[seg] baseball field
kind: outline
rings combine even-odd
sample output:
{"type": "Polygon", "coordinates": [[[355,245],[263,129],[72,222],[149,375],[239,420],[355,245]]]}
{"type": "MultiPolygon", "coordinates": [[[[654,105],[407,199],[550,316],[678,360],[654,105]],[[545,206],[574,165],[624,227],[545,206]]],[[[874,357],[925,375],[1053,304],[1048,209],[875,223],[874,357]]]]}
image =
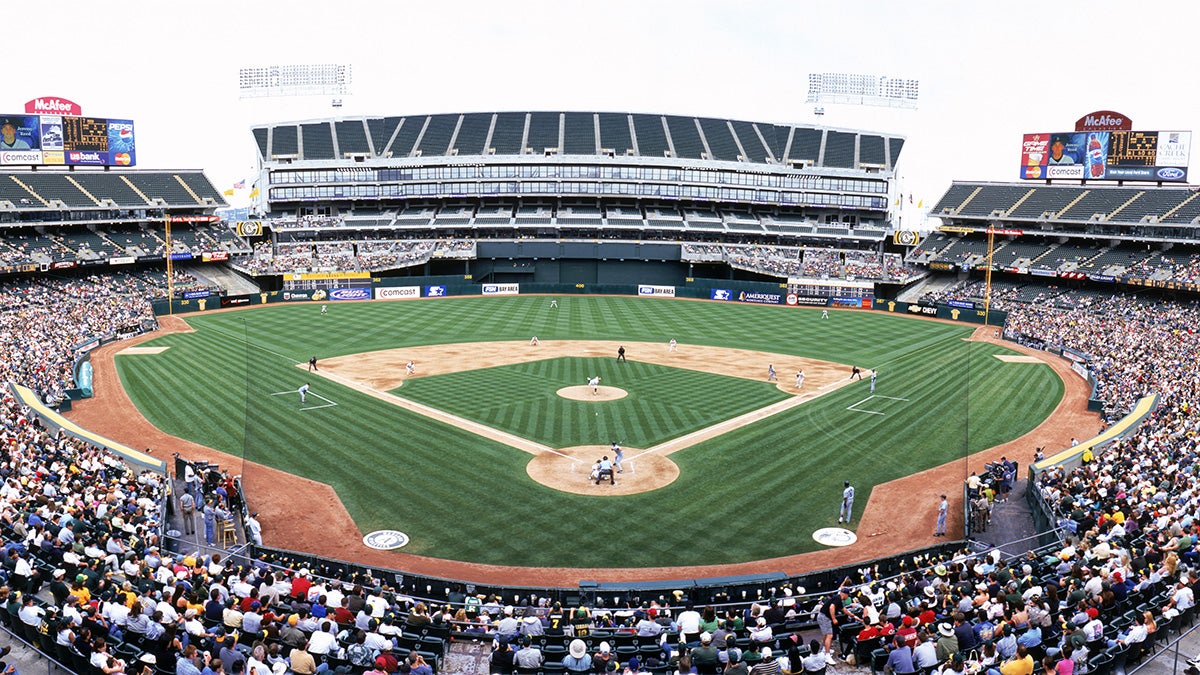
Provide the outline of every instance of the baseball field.
{"type": "MultiPolygon", "coordinates": [[[[851,480],[857,491],[853,530],[873,487],[1018,438],[1041,423],[1064,397],[1064,382],[1052,368],[994,343],[968,341],[975,327],[862,311],[822,312],[791,307],[624,297],[561,296],[553,309],[547,296],[332,303],[324,316],[318,304],[291,304],[185,316],[194,332],[169,333],[116,355],[121,383],[140,412],[162,431],[245,460],[247,474],[259,464],[330,485],[361,532],[328,532],[350,544],[374,529],[396,529],[411,537],[404,553],[496,565],[606,568],[722,564],[787,556],[821,548],[810,536],[818,528],[836,525],[843,481],[851,480]],[[617,441],[625,454],[616,485],[591,483],[589,469],[617,441]],[[604,395],[586,386],[600,376],[604,395]],[[626,347],[627,363],[615,360],[618,346],[626,347]],[[849,380],[852,365],[862,369],[863,379],[849,380]],[[307,360],[315,355],[319,371],[308,373],[307,360]],[[874,393],[869,389],[871,369],[879,373],[874,393]],[[779,381],[767,381],[768,365],[775,368],[779,381]],[[805,371],[803,387],[796,388],[796,371],[805,371]],[[310,383],[304,403],[296,390],[310,383]]],[[[296,520],[309,518],[305,493],[284,495],[296,520]]],[[[958,490],[959,478],[928,487],[930,511],[938,493],[958,490]]],[[[895,518],[930,518],[923,513],[894,513],[895,518]]]]}

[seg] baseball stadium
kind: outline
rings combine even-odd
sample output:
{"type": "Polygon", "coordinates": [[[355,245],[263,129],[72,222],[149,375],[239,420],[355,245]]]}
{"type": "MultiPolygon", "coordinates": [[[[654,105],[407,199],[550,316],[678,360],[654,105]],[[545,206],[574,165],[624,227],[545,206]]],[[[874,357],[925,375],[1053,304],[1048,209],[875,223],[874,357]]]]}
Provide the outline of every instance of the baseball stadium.
{"type": "MultiPolygon", "coordinates": [[[[892,638],[968,625],[954,652],[979,666],[978,626],[1023,635],[1036,616],[1053,614],[1026,650],[1036,661],[1101,615],[1106,624],[1075,659],[1077,673],[1130,669],[1193,623],[1196,550],[1193,399],[1200,192],[1186,184],[1186,133],[1090,129],[1026,142],[1020,183],[953,182],[931,208],[937,230],[900,229],[893,217],[904,136],[858,129],[640,112],[494,111],[312,119],[253,125],[244,139],[258,150],[257,209],[236,215],[203,169],[168,171],[129,167],[117,147],[90,168],[79,127],[66,123],[57,156],[37,114],[19,116],[18,133],[41,127],[36,161],[0,173],[0,255],[9,387],[4,398],[4,452],[7,630],[71,672],[110,672],[63,639],[79,595],[126,606],[107,627],[114,655],[164,673],[193,656],[158,638],[147,620],[191,633],[193,642],[260,661],[256,648],[312,649],[345,628],[314,661],[337,672],[364,672],[391,650],[436,672],[572,673],[587,651],[644,672],[675,673],[717,630],[758,664],[820,656],[831,669],[883,668],[892,638]],[[1135,133],[1160,144],[1158,175],[1144,181],[1119,154],[1135,133]],[[1057,144],[1081,151],[1075,182],[1049,181],[1057,144]],[[1156,623],[1155,638],[1131,639],[1146,612],[1156,623]],[[1108,164],[1084,164],[1102,133],[1108,164]],[[366,662],[354,645],[384,640],[366,662]]],[[[115,146],[127,121],[104,121],[115,146]]]]}

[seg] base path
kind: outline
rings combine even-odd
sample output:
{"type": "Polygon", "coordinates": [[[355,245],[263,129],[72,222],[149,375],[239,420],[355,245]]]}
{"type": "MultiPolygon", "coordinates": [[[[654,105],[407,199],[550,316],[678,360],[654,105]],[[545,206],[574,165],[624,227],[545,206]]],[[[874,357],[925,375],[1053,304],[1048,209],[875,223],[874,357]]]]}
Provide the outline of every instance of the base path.
{"type": "MultiPolygon", "coordinates": [[[[694,578],[782,572],[790,575],[865,561],[935,543],[932,533],[937,493],[946,492],[952,499],[948,525],[951,536],[962,532],[961,484],[969,473],[1004,455],[1027,464],[1035,447],[1064,448],[1072,436],[1087,437],[1100,426],[1097,414],[1086,412],[1087,385],[1062,358],[995,339],[994,328],[980,328],[973,339],[999,343],[1049,364],[1065,382],[1065,397],[1043,423],[1020,439],[873,489],[857,530],[859,541],[852,546],[745,563],[683,567],[619,568],[535,568],[477,564],[369,549],[361,543],[361,534],[331,487],[167,435],[148,423],[124,392],[112,361],[116,352],[167,332],[191,331],[179,317],[160,317],[161,332],[101,347],[92,353],[95,398],[76,401],[68,417],[91,431],[166,458],[176,451],[186,458],[212,461],[229,471],[241,473],[251,507],[259,511],[266,545],[415,574],[501,585],[576,587],[581,579],[618,582],[694,578]]],[[[795,356],[774,364],[785,392],[792,383],[788,368],[805,367],[804,394],[844,378],[849,369],[830,364],[823,380],[803,364],[818,364],[795,356]]],[[[714,372],[700,367],[673,362],[677,359],[711,360],[712,354],[690,356],[690,346],[681,344],[676,352],[667,352],[665,344],[651,346],[667,364],[714,372]]],[[[749,356],[739,373],[722,372],[729,375],[766,379],[766,363],[749,356]]],[[[616,343],[601,343],[596,353],[568,355],[615,357],[616,343]]],[[[641,353],[641,345],[626,344],[628,359],[661,362],[641,353]]],[[[418,376],[428,373],[434,362],[411,356],[399,362],[416,361],[418,376]]],[[[627,448],[626,459],[636,473],[644,457],[627,448]]],[[[596,448],[581,450],[590,467],[596,448]]],[[[548,341],[536,347],[524,345],[525,350],[545,350],[548,341]]],[[[620,474],[614,490],[622,488],[626,474],[620,474]]],[[[476,345],[451,346],[468,353],[476,345]]],[[[835,521],[837,502],[833,499],[830,518],[835,521]]]]}

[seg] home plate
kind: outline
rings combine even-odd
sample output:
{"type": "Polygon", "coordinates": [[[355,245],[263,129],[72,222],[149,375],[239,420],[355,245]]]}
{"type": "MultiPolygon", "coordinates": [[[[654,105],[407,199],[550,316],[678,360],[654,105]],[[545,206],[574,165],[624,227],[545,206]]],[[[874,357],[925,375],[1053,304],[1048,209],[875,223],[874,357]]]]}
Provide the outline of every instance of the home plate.
{"type": "Polygon", "coordinates": [[[841,547],[853,544],[857,541],[857,535],[853,532],[843,528],[829,527],[819,529],[813,533],[814,540],[821,544],[826,546],[841,547]]]}

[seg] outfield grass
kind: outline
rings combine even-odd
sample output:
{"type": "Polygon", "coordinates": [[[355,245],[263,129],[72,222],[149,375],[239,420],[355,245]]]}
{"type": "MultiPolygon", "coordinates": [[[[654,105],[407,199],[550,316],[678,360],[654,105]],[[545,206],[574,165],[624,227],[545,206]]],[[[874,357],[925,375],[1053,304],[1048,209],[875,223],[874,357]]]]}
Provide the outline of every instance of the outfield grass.
{"type": "MultiPolygon", "coordinates": [[[[120,356],[116,363],[127,391],[148,419],[169,433],[333,485],[362,530],[397,528],[413,537],[407,552],[488,563],[547,566],[637,566],[727,563],[816,550],[810,531],[835,523],[843,479],[855,481],[858,513],[867,502],[871,486],[949,461],[1022,435],[1044,419],[1063,396],[1063,384],[1048,366],[1001,362],[992,355],[1012,352],[1000,346],[964,342],[972,328],[869,312],[834,312],[822,321],[819,310],[623,297],[571,296],[551,310],[545,297],[463,298],[383,303],[331,304],[326,317],[308,303],[185,317],[197,332],[164,336],[146,344],[171,347],[160,355],[120,356]],[[743,429],[672,454],[682,473],[672,485],[649,493],[618,498],[565,494],[533,482],[524,471],[529,455],[322,380],[314,390],[338,406],[301,412],[297,397],[270,394],[295,390],[307,375],[294,366],[315,354],[320,358],[414,345],[524,339],[534,334],[544,339],[603,339],[733,346],[879,368],[878,394],[908,400],[869,400],[865,380],[743,429]]],[[[579,432],[549,418],[543,398],[495,395],[461,383],[438,390],[446,376],[414,380],[406,396],[431,396],[461,410],[478,406],[495,418],[528,425],[547,441],[577,433],[603,443],[614,426],[579,432]]],[[[760,399],[756,391],[734,392],[724,385],[708,391],[704,404],[728,406],[729,414],[760,399]]],[[[648,441],[668,433],[674,422],[656,425],[652,416],[637,425],[648,441]]],[[[511,377],[518,381],[532,372],[512,365],[511,377]]],[[[603,423],[634,425],[623,415],[603,423]]]]}

